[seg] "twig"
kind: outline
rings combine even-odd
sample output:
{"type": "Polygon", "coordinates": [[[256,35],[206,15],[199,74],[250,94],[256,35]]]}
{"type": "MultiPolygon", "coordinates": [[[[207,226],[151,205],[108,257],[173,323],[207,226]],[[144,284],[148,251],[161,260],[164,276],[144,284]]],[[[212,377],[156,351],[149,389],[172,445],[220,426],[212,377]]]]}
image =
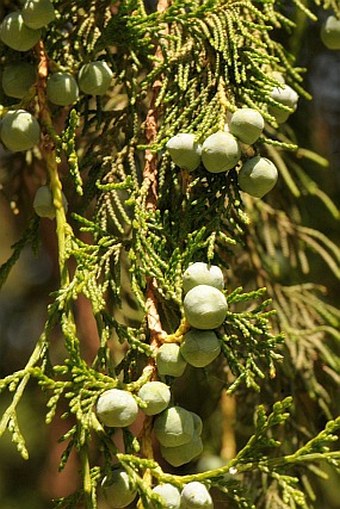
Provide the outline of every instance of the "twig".
{"type": "MultiPolygon", "coordinates": [[[[154,346],[158,346],[162,339],[166,334],[162,327],[160,318],[157,307],[157,299],[156,294],[157,284],[154,278],[149,278],[147,282],[146,300],[146,304],[148,328],[150,333],[150,344],[154,346]]],[[[150,211],[155,211],[157,207],[158,196],[157,181],[158,172],[157,167],[157,154],[153,153],[150,149],[146,149],[145,154],[145,163],[143,173],[143,181],[148,183],[148,192],[146,200],[146,209],[150,211]]],[[[152,87],[152,95],[148,112],[146,117],[145,126],[145,136],[149,146],[156,140],[157,134],[158,111],[155,105],[161,86],[161,81],[157,78],[152,87]]],[[[157,12],[164,12],[168,6],[168,0],[158,0],[157,12]]],[[[162,59],[161,47],[158,46],[155,53],[157,62],[162,59]]]]}
{"type": "MultiPolygon", "coordinates": [[[[57,225],[56,230],[58,240],[59,266],[62,285],[66,285],[69,281],[69,277],[65,257],[66,237],[73,232],[67,222],[63,205],[62,194],[62,187],[58,171],[57,157],[55,148],[55,144],[48,133],[44,133],[41,148],[42,153],[45,160],[50,179],[50,187],[53,197],[53,204],[56,210],[56,221],[57,225]]],[[[38,75],[37,94],[39,106],[39,113],[42,124],[48,132],[54,130],[52,119],[46,99],[46,81],[48,74],[48,60],[43,41],[38,42],[36,49],[39,60],[38,69],[38,75]]]]}
{"type": "MultiPolygon", "coordinates": [[[[147,281],[146,302],[147,321],[150,337],[150,345],[157,348],[166,334],[162,327],[161,320],[158,312],[156,290],[157,292],[157,283],[155,279],[150,277],[147,281]]],[[[145,150],[145,162],[143,172],[143,180],[147,185],[146,209],[150,212],[156,211],[158,199],[158,183],[157,179],[158,175],[157,164],[158,160],[157,155],[149,149],[145,150]]],[[[158,78],[153,84],[150,105],[145,122],[145,137],[150,146],[156,141],[157,133],[158,111],[156,106],[156,102],[162,83],[158,78]]],[[[141,434],[141,449],[143,456],[149,459],[153,459],[152,434],[152,417],[146,416],[141,434]]],[[[158,0],[157,12],[164,12],[168,6],[168,0],[158,0]]],[[[150,469],[146,469],[142,480],[151,486],[152,474],[150,469]]],[[[148,365],[153,367],[153,372],[152,378],[156,378],[156,369],[154,359],[150,359],[148,365]]],[[[161,46],[158,46],[155,53],[156,58],[159,62],[162,58],[161,46]]],[[[143,505],[139,500],[137,508],[142,509],[143,505]]]]}

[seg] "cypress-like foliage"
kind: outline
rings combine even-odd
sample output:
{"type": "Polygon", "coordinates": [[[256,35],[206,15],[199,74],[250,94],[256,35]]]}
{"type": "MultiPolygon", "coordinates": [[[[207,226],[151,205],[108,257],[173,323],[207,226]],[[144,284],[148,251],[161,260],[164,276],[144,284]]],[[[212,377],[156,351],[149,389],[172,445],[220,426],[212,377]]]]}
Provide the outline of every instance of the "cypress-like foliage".
{"type": "MultiPolygon", "coordinates": [[[[0,435],[9,430],[20,454],[27,460],[29,454],[18,422],[17,408],[31,379],[37,382],[46,396],[46,423],[51,423],[62,399],[75,423],[62,438],[67,444],[60,463],[63,469],[73,448],[81,461],[81,488],[70,496],[56,501],[55,507],[95,509],[116,464],[125,470],[137,495],[135,502],[137,508],[163,508],[165,502],[151,487],[166,482],[180,489],[190,482],[202,482],[226,508],[255,509],[293,508],[308,509],[314,508],[313,475],[323,475],[325,464],[340,469],[340,454],[334,446],[340,426],[331,397],[338,384],[340,361],[333,345],[339,340],[339,311],[325,299],[325,288],[310,276],[310,252],[317,254],[335,277],[339,277],[339,250],[324,232],[305,225],[306,195],[316,196],[329,215],[339,220],[338,210],[324,191],[318,188],[302,161],[311,161],[322,169],[328,162],[310,150],[299,146],[299,139],[281,119],[293,113],[297,104],[280,102],[272,89],[282,90],[284,81],[300,98],[312,99],[303,86],[303,69],[296,66],[295,58],[280,41],[298,28],[295,21],[302,15],[316,23],[318,6],[340,17],[338,0],[160,0],[156,1],[128,0],[54,0],[55,17],[43,30],[39,41],[32,50],[19,53],[1,42],[0,57],[3,66],[23,61],[36,66],[38,79],[20,101],[1,94],[0,116],[19,108],[31,112],[40,123],[42,134],[39,145],[24,154],[7,152],[4,161],[10,183],[23,183],[27,166],[37,188],[47,182],[53,194],[60,283],[51,296],[45,327],[26,366],[0,380],[0,390],[9,390],[12,398],[0,421],[0,435]],[[221,454],[225,465],[199,472],[193,460],[178,470],[163,461],[153,436],[154,416],[144,415],[141,431],[136,435],[127,427],[122,428],[125,449],[118,448],[115,429],[103,425],[95,412],[98,396],[114,387],[131,393],[142,410],[145,405],[137,393],[146,382],[160,379],[171,388],[173,406],[180,405],[203,418],[203,433],[193,432],[206,450],[221,454]],[[156,357],[162,343],[182,344],[191,325],[183,303],[182,276],[190,264],[198,261],[221,267],[226,281],[222,291],[227,304],[222,325],[215,329],[222,350],[218,357],[205,368],[187,367],[182,377],[158,376],[156,357]],[[240,159],[227,171],[213,173],[201,162],[193,172],[174,164],[166,145],[177,133],[193,133],[198,147],[215,132],[229,132],[230,116],[241,107],[253,108],[263,116],[265,127],[252,146],[238,141],[240,159]],[[60,106],[48,101],[46,86],[49,75],[58,72],[69,73],[76,79],[84,63],[105,61],[114,76],[106,93],[94,97],[81,92],[71,105],[60,106]],[[270,160],[278,170],[278,184],[261,200],[241,191],[237,176],[244,162],[257,155],[270,160]],[[90,302],[99,340],[91,365],[83,356],[75,305],[82,295],[90,302]],[[51,335],[60,326],[66,357],[57,365],[51,357],[51,335]],[[119,363],[113,359],[119,343],[123,352],[119,363]],[[325,424],[323,430],[315,421],[315,414],[321,414],[325,424]],[[70,211],[65,212],[62,190],[67,197],[70,211]],[[301,415],[301,404],[306,404],[306,415],[301,415]],[[16,174],[10,171],[15,159],[16,174]]],[[[32,207],[26,228],[7,262],[0,269],[1,287],[26,246],[39,249],[39,220],[32,207]]],[[[0,13],[4,17],[20,8],[20,2],[6,2],[0,13]]]]}

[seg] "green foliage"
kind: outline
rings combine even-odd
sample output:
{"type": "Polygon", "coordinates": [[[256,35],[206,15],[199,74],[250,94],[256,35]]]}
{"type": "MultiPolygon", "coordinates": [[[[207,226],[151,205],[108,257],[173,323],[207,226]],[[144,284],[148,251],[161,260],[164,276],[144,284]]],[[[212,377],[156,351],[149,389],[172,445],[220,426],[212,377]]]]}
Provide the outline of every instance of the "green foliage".
{"type": "MultiPolygon", "coordinates": [[[[281,2],[273,0],[173,0],[163,9],[149,13],[141,0],[127,0],[116,5],[108,0],[55,1],[56,19],[45,31],[43,49],[25,54],[25,58],[41,69],[35,94],[25,94],[18,107],[28,108],[39,118],[43,133],[42,143],[31,155],[34,167],[44,161],[44,179],[48,180],[54,199],[60,283],[48,307],[45,328],[26,366],[0,381],[0,391],[8,390],[14,398],[0,421],[0,435],[8,429],[21,456],[29,457],[18,421],[17,408],[31,377],[47,396],[46,424],[52,423],[61,402],[67,409],[63,417],[73,417],[72,425],[61,439],[67,444],[59,468],[64,468],[72,449],[80,456],[82,485],[78,492],[56,502],[55,508],[75,508],[81,503],[88,509],[96,509],[100,483],[118,459],[139,494],[139,507],[162,507],[159,497],[152,490],[152,482],[167,482],[179,488],[192,481],[202,481],[221,492],[234,507],[248,509],[272,507],[312,509],[310,492],[302,484],[325,463],[340,469],[340,454],[333,449],[340,424],[334,417],[330,394],[338,380],[340,363],[332,342],[338,341],[339,312],[323,298],[324,287],[305,279],[310,271],[307,250],[318,254],[333,275],[339,277],[339,251],[326,234],[304,224],[306,195],[316,197],[334,219],[339,219],[339,212],[325,192],[319,189],[301,161],[307,160],[325,167],[325,161],[307,149],[297,148],[299,141],[286,125],[279,126],[269,107],[288,109],[272,98],[272,89],[281,85],[277,73],[302,97],[311,98],[302,85],[304,70],[296,67],[294,58],[276,36],[296,29],[292,16],[287,17],[281,2]],[[147,382],[157,377],[155,358],[161,343],[181,343],[189,327],[184,317],[182,277],[190,262],[201,261],[221,266],[227,276],[225,295],[229,308],[223,324],[216,331],[222,351],[214,366],[222,386],[214,391],[213,400],[232,395],[242,406],[242,395],[248,394],[247,419],[251,430],[224,467],[201,473],[166,473],[153,456],[151,441],[152,422],[147,417],[141,435],[135,436],[129,428],[123,429],[124,452],[116,445],[116,432],[101,425],[94,410],[99,394],[114,387],[130,391],[142,408],[137,392],[147,382]],[[262,202],[240,193],[237,167],[220,174],[207,173],[202,166],[190,174],[174,165],[166,149],[167,141],[180,132],[192,132],[199,143],[218,130],[223,130],[230,114],[244,105],[260,112],[266,122],[264,132],[253,147],[242,147],[242,162],[256,155],[268,157],[280,171],[280,185],[262,202]],[[42,66],[47,59],[46,73],[64,72],[76,76],[82,64],[104,58],[114,73],[109,93],[95,99],[83,94],[70,110],[47,104],[42,66]],[[76,307],[81,297],[90,303],[98,337],[94,358],[85,362],[76,307]],[[305,423],[306,433],[298,421],[298,405],[305,392],[329,421],[323,431],[313,429],[313,422],[305,423]],[[51,338],[58,326],[63,337],[64,357],[56,363],[51,354],[51,338]],[[120,317],[117,309],[133,298],[133,316],[120,317]],[[66,217],[60,190],[67,190],[72,212],[66,217]],[[318,361],[329,378],[326,383],[314,369],[318,361]],[[118,362],[113,355],[120,345],[123,353],[118,362]],[[92,448],[100,450],[100,463],[92,448]]],[[[39,218],[31,219],[22,238],[13,247],[13,254],[0,269],[1,287],[26,244],[37,247],[39,218]]],[[[315,21],[314,5],[340,13],[336,0],[308,2],[293,1],[288,6],[315,21]]],[[[6,65],[15,61],[15,53],[1,45],[0,60],[6,65]]],[[[5,97],[1,115],[13,104],[5,97]]],[[[175,383],[172,377],[167,377],[170,387],[175,383]]]]}
{"type": "Polygon", "coordinates": [[[180,487],[194,480],[206,482],[227,494],[228,498],[242,508],[249,509],[256,507],[255,502],[256,494],[253,501],[247,496],[243,483],[249,474],[253,475],[260,474],[267,478],[267,482],[273,480],[279,485],[280,498],[287,507],[308,507],[305,495],[299,484],[299,480],[295,475],[291,475],[289,471],[295,471],[297,466],[306,464],[310,466],[321,461],[329,462],[334,467],[338,469],[340,465],[340,451],[332,451],[329,446],[337,439],[337,433],[340,427],[340,419],[328,423],[325,429],[292,454],[279,455],[277,451],[275,457],[271,457],[271,451],[282,447],[281,442],[274,437],[278,432],[277,428],[281,428],[290,416],[290,409],[292,402],[292,398],[287,398],[274,404],[271,412],[267,412],[263,406],[258,407],[255,418],[255,431],[246,444],[230,462],[225,466],[199,474],[176,476],[164,473],[156,463],[148,462],[127,454],[118,454],[118,458],[125,467],[132,468],[136,472],[141,468],[150,468],[159,482],[169,482],[180,487]]]}

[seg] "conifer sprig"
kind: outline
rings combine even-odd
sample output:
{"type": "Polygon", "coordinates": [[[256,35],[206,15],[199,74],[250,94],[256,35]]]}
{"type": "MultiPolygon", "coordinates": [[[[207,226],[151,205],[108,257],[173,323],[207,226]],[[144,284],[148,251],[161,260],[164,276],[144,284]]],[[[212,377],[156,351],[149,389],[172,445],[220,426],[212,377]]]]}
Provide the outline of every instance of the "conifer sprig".
{"type": "MultiPolygon", "coordinates": [[[[335,275],[339,276],[337,247],[322,233],[302,223],[304,195],[317,196],[334,218],[340,217],[334,205],[289,152],[296,150],[296,144],[278,124],[269,107],[289,111],[270,95],[282,77],[300,96],[311,98],[303,88],[303,70],[295,66],[295,58],[276,38],[276,31],[296,29],[281,2],[253,0],[161,0],[150,14],[141,0],[109,1],[96,2],[56,0],[57,19],[35,49],[39,64],[36,97],[25,97],[24,105],[39,113],[44,136],[40,149],[55,204],[60,287],[53,293],[45,328],[26,367],[0,381],[0,388],[14,395],[0,422],[0,435],[8,429],[19,452],[26,459],[28,455],[16,410],[31,377],[48,394],[46,423],[53,421],[60,403],[68,408],[63,416],[75,419],[61,439],[67,444],[59,466],[63,469],[72,450],[79,452],[82,486],[78,492],[57,502],[55,507],[96,509],[99,487],[118,459],[139,494],[138,508],[163,505],[151,489],[153,482],[168,482],[180,488],[190,481],[204,482],[224,494],[237,508],[250,509],[268,506],[272,492],[278,507],[309,509],[308,495],[300,484],[308,469],[327,463],[339,469],[339,452],[332,450],[340,425],[339,418],[329,421],[324,430],[303,444],[301,430],[283,428],[293,410],[291,397],[275,402],[270,411],[262,404],[254,412],[254,432],[225,467],[181,476],[164,472],[154,457],[152,437],[153,416],[146,416],[141,433],[137,437],[127,428],[123,429],[124,453],[115,445],[115,430],[103,425],[95,412],[99,394],[116,387],[130,392],[143,410],[143,403],[137,393],[145,382],[158,378],[155,356],[162,342],[181,344],[189,326],[184,316],[182,278],[184,270],[196,260],[220,264],[228,275],[225,294],[230,308],[217,334],[221,344],[222,390],[237,396],[246,390],[251,402],[269,392],[268,400],[278,399],[280,381],[274,380],[277,372],[288,386],[301,385],[329,419],[333,417],[330,395],[314,363],[321,362],[323,374],[338,383],[339,363],[330,343],[338,340],[339,313],[318,296],[318,285],[285,280],[284,263],[306,275],[310,270],[305,248],[315,251],[335,275]],[[209,174],[201,165],[193,175],[175,166],[166,151],[167,140],[179,132],[193,133],[199,143],[218,130],[224,130],[230,114],[244,105],[258,110],[266,121],[264,134],[252,148],[243,148],[241,161],[258,154],[270,157],[279,168],[281,184],[271,201],[259,202],[245,198],[238,186],[238,165],[225,174],[209,174]],[[111,94],[93,99],[84,96],[68,113],[53,115],[44,90],[49,73],[64,69],[76,75],[82,63],[105,56],[114,72],[111,94]],[[73,310],[82,296],[90,302],[97,330],[97,353],[90,364],[83,359],[80,327],[73,310]],[[49,341],[58,324],[63,338],[66,356],[59,365],[52,365],[49,341]],[[66,217],[61,194],[65,182],[77,196],[75,213],[66,217]],[[118,308],[132,296],[134,300],[134,322],[119,317],[118,308]],[[100,467],[92,449],[94,441],[100,444],[103,460],[100,467]],[[112,352],[120,343],[124,355],[118,363],[113,361],[112,352]],[[61,163],[65,157],[69,177],[62,176],[61,163]],[[284,442],[287,435],[297,444],[295,450],[284,442]],[[282,264],[276,253],[283,252],[282,264]]],[[[36,245],[38,221],[34,219],[0,271],[1,286],[26,245],[36,245]]],[[[292,6],[314,21],[314,4],[340,12],[335,0],[304,2],[293,0],[292,6]]],[[[320,161],[318,157],[301,148],[297,155],[320,161]]],[[[13,53],[0,50],[2,62],[10,61],[13,53]]]]}

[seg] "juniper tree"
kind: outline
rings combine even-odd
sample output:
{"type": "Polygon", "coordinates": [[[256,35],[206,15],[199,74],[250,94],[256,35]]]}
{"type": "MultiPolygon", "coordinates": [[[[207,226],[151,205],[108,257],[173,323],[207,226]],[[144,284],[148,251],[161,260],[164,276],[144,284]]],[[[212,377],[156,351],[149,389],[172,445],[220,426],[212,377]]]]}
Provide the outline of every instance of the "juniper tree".
{"type": "Polygon", "coordinates": [[[39,251],[39,222],[53,220],[58,245],[59,287],[52,293],[44,329],[26,366],[1,380],[0,389],[10,391],[12,400],[1,418],[0,435],[8,430],[23,459],[29,457],[16,412],[29,381],[34,379],[46,396],[46,423],[51,424],[62,401],[75,422],[61,439],[66,443],[60,466],[64,467],[72,450],[76,450],[81,464],[81,489],[55,503],[58,508],[95,507],[105,492],[109,506],[166,507],[166,497],[187,497],[191,487],[205,499],[205,507],[218,506],[244,508],[314,508],[313,475],[323,475],[327,464],[339,470],[340,454],[334,447],[340,422],[331,398],[339,379],[339,362],[334,345],[338,339],[339,312],[325,299],[322,285],[309,278],[309,250],[318,254],[337,278],[339,251],[325,233],[305,225],[305,195],[316,195],[330,215],[338,218],[336,207],[309,175],[308,164],[325,166],[323,158],[302,146],[287,125],[299,98],[311,99],[303,84],[303,72],[283,43],[286,33],[296,33],[301,15],[315,24],[322,8],[332,13],[331,46],[339,40],[340,7],[336,0],[299,1],[253,0],[65,1],[6,1],[1,9],[2,121],[1,139],[6,149],[7,193],[24,193],[28,175],[38,193],[32,202],[26,228],[0,272],[1,285],[27,245],[39,251]],[[98,334],[95,357],[88,363],[83,354],[75,306],[81,295],[90,303],[98,334]],[[196,281],[191,290],[184,289],[183,274],[198,261],[208,270],[222,269],[224,284],[196,281]],[[224,152],[227,141],[235,144],[236,156],[227,168],[209,155],[216,134],[225,141],[216,148],[224,152]],[[262,121],[253,142],[232,115],[245,108],[262,121]],[[274,166],[273,183],[259,190],[249,179],[257,162],[267,161],[261,176],[274,166]],[[172,142],[179,135],[190,141],[194,164],[177,161],[172,142]],[[66,355],[59,364],[51,359],[51,335],[60,326],[66,355]],[[197,469],[197,460],[203,448],[221,458],[218,464],[197,469]],[[215,324],[201,314],[219,299],[223,310],[215,324]],[[148,391],[152,382],[161,382],[172,401],[148,391]],[[116,399],[113,417],[106,395],[123,397],[119,413],[116,399]],[[135,308],[133,319],[118,310],[129,300],[135,308]],[[139,407],[140,432],[134,433],[128,426],[136,419],[139,407]],[[168,364],[171,356],[176,355],[176,374],[168,364]],[[118,446],[117,430],[122,429],[124,446],[118,446]],[[314,418],[322,414],[323,428],[314,418]],[[175,432],[177,423],[188,431],[175,432]],[[121,358],[113,355],[121,344],[121,358]],[[124,502],[115,499],[122,489],[124,502]]]}

